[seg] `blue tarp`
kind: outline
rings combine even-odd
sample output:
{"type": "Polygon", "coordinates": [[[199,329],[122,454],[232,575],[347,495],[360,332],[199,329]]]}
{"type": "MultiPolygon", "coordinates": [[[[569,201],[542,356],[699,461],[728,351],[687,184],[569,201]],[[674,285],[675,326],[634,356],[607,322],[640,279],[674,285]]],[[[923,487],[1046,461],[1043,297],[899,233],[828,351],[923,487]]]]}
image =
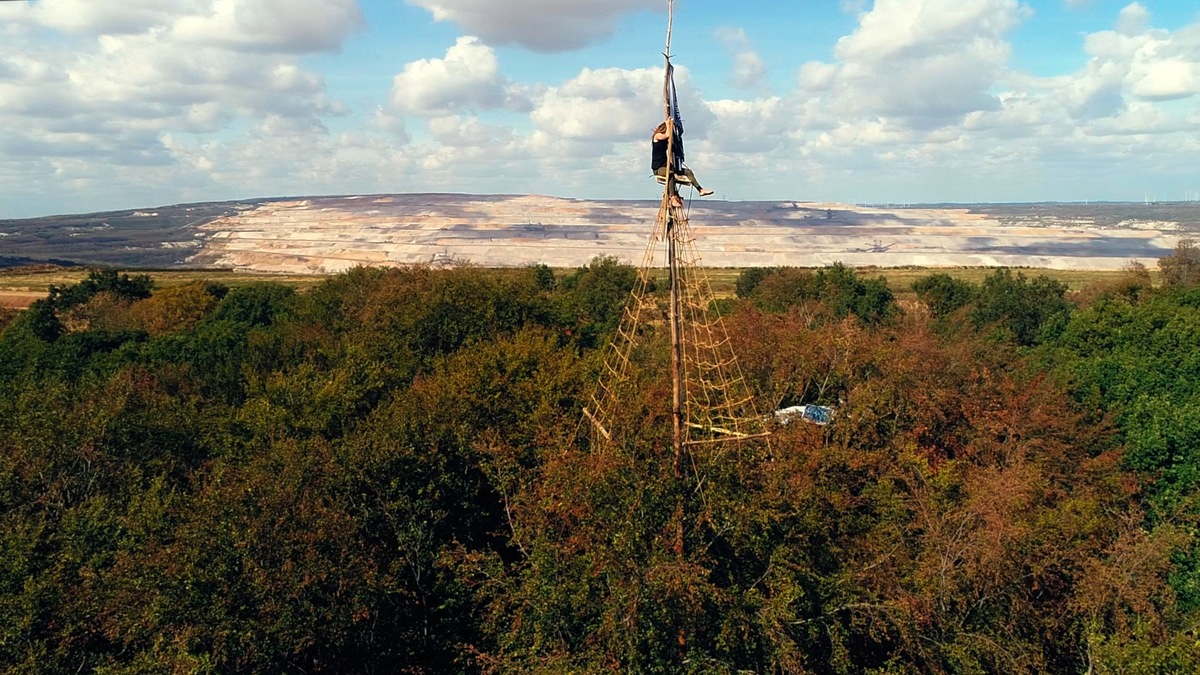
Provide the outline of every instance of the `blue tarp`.
{"type": "Polygon", "coordinates": [[[806,421],[821,425],[828,424],[832,417],[833,411],[832,407],[807,404],[783,408],[775,411],[775,416],[779,423],[785,425],[797,419],[806,421]]]}

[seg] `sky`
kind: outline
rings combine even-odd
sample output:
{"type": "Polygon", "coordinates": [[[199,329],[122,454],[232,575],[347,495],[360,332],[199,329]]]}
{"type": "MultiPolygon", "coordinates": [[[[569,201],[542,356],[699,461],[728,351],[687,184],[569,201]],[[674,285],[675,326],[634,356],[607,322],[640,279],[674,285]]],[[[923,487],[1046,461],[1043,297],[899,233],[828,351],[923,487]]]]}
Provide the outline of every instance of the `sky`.
{"type": "MultiPolygon", "coordinates": [[[[649,170],[651,129],[660,121],[668,0],[0,0],[0,219],[272,196],[425,192],[537,194],[594,199],[654,199],[660,190],[649,170]]],[[[687,163],[718,198],[862,203],[1200,200],[1200,5],[1192,0],[744,0],[676,0],[671,51],[686,129],[687,163]]]]}

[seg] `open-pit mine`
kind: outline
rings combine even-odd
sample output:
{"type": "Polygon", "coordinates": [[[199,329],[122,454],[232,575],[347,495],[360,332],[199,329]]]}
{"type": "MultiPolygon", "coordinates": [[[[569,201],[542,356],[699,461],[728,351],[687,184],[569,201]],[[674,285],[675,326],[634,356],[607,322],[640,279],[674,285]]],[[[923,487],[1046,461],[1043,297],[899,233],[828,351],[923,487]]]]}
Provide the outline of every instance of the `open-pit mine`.
{"type": "MultiPolygon", "coordinates": [[[[408,264],[514,266],[543,263],[553,267],[578,266],[602,254],[637,263],[653,230],[659,201],[607,201],[519,195],[397,194],[269,199],[164,207],[127,212],[0,221],[0,258],[162,267],[215,267],[272,273],[334,273],[354,266],[408,264]]],[[[818,266],[839,262],[853,266],[999,266],[1068,269],[1116,269],[1137,261],[1149,264],[1170,253],[1180,239],[1200,229],[1200,204],[1053,204],[870,206],[794,201],[724,201],[695,199],[687,207],[702,264],[715,267],[818,266]]]]}

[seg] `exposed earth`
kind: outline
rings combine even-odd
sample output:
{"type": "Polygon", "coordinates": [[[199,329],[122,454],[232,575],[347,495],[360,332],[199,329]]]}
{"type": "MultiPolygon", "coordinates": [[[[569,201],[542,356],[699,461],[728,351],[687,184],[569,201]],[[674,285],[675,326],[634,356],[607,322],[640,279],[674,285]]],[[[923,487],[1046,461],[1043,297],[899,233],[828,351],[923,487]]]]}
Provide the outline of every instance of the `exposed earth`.
{"type": "MultiPolygon", "coordinates": [[[[600,201],[521,195],[400,194],[260,200],[174,206],[125,212],[0,221],[0,260],[66,260],[78,263],[162,268],[221,267],[272,273],[334,273],[356,265],[390,265],[416,263],[516,266],[542,262],[553,267],[578,266],[599,255],[613,255],[632,264],[640,261],[657,215],[659,201],[600,201]]],[[[1179,238],[1200,231],[1200,203],[1133,204],[1129,203],[879,206],[783,201],[733,202],[696,199],[690,202],[690,224],[703,264],[719,268],[775,265],[818,266],[838,262],[853,266],[999,266],[1065,269],[1117,269],[1137,260],[1149,265],[1171,252],[1179,238]]]]}

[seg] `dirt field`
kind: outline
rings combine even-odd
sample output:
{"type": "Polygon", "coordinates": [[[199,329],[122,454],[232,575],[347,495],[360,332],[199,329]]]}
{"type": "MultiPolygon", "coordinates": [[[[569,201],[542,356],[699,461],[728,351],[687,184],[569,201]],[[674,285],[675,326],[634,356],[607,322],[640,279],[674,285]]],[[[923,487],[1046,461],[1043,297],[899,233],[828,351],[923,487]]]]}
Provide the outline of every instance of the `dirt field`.
{"type": "Polygon", "coordinates": [[[0,290],[0,308],[19,309],[27,308],[32,302],[46,296],[45,292],[31,292],[0,290]]]}

